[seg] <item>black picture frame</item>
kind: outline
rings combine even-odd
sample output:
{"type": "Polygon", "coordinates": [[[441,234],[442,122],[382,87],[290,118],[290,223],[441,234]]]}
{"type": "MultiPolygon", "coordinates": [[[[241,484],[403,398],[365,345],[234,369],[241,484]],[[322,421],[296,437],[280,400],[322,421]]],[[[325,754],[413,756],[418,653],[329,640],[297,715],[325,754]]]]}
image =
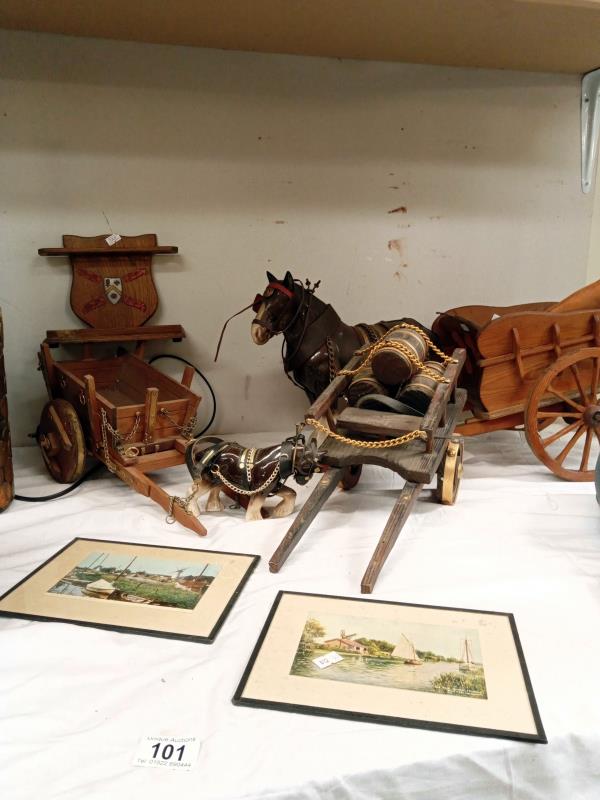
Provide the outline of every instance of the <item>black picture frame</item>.
{"type": "Polygon", "coordinates": [[[154,630],[124,625],[119,625],[37,614],[18,612],[0,609],[0,617],[16,618],[44,622],[61,622],[86,627],[90,627],[108,630],[115,632],[186,641],[204,644],[212,644],[236,602],[239,596],[260,560],[260,556],[253,554],[179,547],[170,545],[158,545],[141,542],[122,541],[109,539],[98,539],[86,537],[75,537],[4,593],[0,597],[0,603],[48,565],[59,557],[77,542],[86,542],[102,544],[113,544],[149,548],[160,550],[172,550],[180,552],[201,553],[240,557],[250,559],[248,567],[220,614],[208,635],[204,636],[154,630]]]}
{"type": "Polygon", "coordinates": [[[547,744],[548,740],[545,733],[514,618],[513,613],[452,607],[334,595],[280,590],[276,597],[232,699],[233,705],[268,709],[287,712],[354,720],[367,722],[493,738],[510,739],[532,743],[547,744]],[[260,654],[261,649],[283,597],[287,595],[292,595],[366,603],[448,611],[464,612],[485,615],[506,617],[509,622],[528,699],[536,729],[536,734],[477,727],[466,725],[398,717],[393,717],[365,712],[349,711],[244,697],[244,690],[252,670],[260,654]]]}

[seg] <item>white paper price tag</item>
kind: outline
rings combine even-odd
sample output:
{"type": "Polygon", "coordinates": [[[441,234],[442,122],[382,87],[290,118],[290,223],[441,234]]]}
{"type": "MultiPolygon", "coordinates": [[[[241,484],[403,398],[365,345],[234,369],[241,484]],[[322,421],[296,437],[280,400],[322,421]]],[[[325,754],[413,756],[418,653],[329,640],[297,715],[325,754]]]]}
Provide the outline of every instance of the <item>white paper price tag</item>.
{"type": "Polygon", "coordinates": [[[340,662],[344,658],[337,653],[332,651],[332,652],[323,655],[316,658],[312,660],[315,665],[320,669],[323,669],[336,663],[340,662]]]}
{"type": "Polygon", "coordinates": [[[121,240],[121,236],[117,234],[114,233],[105,238],[106,243],[110,246],[114,245],[115,244],[119,241],[121,240]]]}
{"type": "Polygon", "coordinates": [[[200,743],[197,738],[193,736],[187,737],[143,736],[140,742],[133,761],[134,766],[149,767],[155,767],[183,771],[190,771],[194,765],[199,755],[200,743]]]}

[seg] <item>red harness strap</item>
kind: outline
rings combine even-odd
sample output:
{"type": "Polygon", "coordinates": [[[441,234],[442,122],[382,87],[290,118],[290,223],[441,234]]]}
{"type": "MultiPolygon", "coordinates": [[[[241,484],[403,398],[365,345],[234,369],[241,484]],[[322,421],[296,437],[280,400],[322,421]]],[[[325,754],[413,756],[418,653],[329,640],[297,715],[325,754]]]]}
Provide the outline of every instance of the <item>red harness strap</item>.
{"type": "Polygon", "coordinates": [[[278,282],[273,282],[268,284],[267,288],[272,288],[287,296],[290,299],[294,297],[294,291],[290,289],[284,285],[278,282]]]}

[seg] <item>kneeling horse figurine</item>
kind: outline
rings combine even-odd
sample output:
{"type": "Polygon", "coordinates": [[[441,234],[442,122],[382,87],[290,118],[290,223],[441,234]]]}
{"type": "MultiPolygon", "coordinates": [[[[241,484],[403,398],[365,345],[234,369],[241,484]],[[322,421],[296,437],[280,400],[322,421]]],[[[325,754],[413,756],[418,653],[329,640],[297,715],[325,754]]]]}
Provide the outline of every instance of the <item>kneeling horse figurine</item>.
{"type": "Polygon", "coordinates": [[[299,484],[305,484],[319,468],[319,454],[314,437],[308,440],[300,433],[277,445],[261,448],[247,447],[212,436],[201,437],[191,441],[186,450],[186,464],[194,480],[189,497],[195,497],[199,513],[198,500],[207,493],[206,511],[221,511],[225,508],[219,494],[224,493],[246,509],[246,521],[254,521],[269,517],[285,517],[294,511],[296,492],[283,484],[291,476],[299,484]],[[265,500],[274,494],[282,498],[274,508],[264,508],[265,500]]]}

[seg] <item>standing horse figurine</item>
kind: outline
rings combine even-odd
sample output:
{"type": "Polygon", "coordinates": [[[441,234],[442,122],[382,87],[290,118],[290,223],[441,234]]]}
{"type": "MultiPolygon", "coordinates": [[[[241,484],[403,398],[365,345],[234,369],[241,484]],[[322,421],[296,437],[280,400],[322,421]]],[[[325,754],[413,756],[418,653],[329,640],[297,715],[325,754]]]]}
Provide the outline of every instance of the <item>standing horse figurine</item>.
{"type": "Polygon", "coordinates": [[[298,434],[277,445],[261,448],[247,448],[235,442],[229,442],[213,436],[200,437],[191,441],[186,450],[186,464],[194,480],[188,500],[196,499],[196,505],[203,495],[208,494],[206,512],[225,510],[219,493],[224,493],[246,508],[246,521],[255,521],[268,517],[277,518],[289,515],[294,510],[296,491],[283,484],[289,476],[302,485],[308,482],[315,471],[319,471],[318,460],[321,454],[317,451],[315,439],[305,440],[304,436],[298,434]],[[264,505],[268,497],[278,495],[282,499],[275,507],[267,509],[264,505]]]}
{"type": "Polygon", "coordinates": [[[307,280],[304,285],[288,271],[281,281],[267,271],[268,284],[263,294],[257,295],[252,306],[255,316],[251,326],[251,337],[257,345],[263,345],[274,336],[283,334],[282,354],[285,372],[295,384],[304,390],[311,402],[329,385],[337,373],[350,359],[357,349],[377,341],[386,331],[404,321],[422,327],[419,323],[407,318],[370,324],[362,323],[351,325],[344,323],[331,305],[325,303],[314,294],[320,284],[319,280],[313,285],[307,280]]]}

